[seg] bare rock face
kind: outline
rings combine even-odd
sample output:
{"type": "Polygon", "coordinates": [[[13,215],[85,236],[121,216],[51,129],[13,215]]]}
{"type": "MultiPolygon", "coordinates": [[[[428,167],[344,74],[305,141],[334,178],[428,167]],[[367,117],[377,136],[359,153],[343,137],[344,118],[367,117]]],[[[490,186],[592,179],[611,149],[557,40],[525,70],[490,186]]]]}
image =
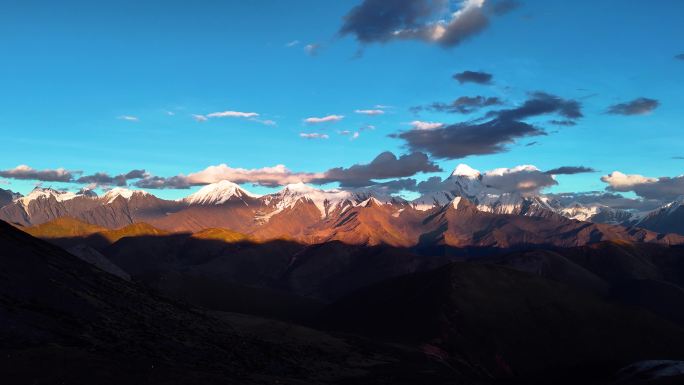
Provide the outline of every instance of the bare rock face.
{"type": "Polygon", "coordinates": [[[11,203],[16,199],[22,198],[22,194],[15,193],[10,190],[2,189],[0,187],[0,207],[2,207],[11,203]]]}

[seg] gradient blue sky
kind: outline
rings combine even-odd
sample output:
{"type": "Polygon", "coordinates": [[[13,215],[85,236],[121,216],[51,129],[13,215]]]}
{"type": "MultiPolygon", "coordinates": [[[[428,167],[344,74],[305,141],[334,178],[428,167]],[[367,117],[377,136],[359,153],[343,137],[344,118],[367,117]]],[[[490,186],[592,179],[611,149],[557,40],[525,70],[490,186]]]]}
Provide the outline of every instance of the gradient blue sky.
{"type": "MultiPolygon", "coordinates": [[[[492,19],[488,28],[457,46],[447,48],[419,41],[397,41],[361,46],[352,36],[338,37],[343,16],[362,1],[55,1],[7,0],[0,10],[0,127],[4,130],[0,169],[10,169],[22,163],[37,169],[59,168],[116,174],[140,168],[160,177],[191,173],[223,162],[233,167],[256,168],[283,164],[293,171],[321,172],[329,168],[369,162],[382,151],[407,154],[403,141],[387,135],[409,129],[411,120],[457,123],[467,116],[431,112],[411,113],[409,107],[474,95],[497,96],[505,100],[509,108],[525,101],[528,92],[541,91],[582,102],[584,116],[575,127],[562,127],[547,136],[525,138],[508,146],[508,152],[439,161],[446,175],[461,161],[481,170],[531,163],[543,170],[568,165],[593,167],[599,172],[558,177],[560,184],[550,191],[604,190],[600,177],[614,170],[656,177],[684,174],[684,141],[682,110],[684,103],[684,61],[673,57],[684,52],[684,2],[676,0],[647,1],[549,1],[521,0],[517,10],[492,19]],[[650,114],[626,116],[605,113],[609,106],[641,97],[656,99],[661,105],[650,114]],[[238,117],[197,122],[191,115],[227,110],[254,112],[278,125],[266,125],[238,117]],[[495,76],[493,85],[459,84],[450,77],[464,70],[487,71],[495,76]],[[305,118],[331,114],[345,115],[341,122],[313,126],[303,123],[305,118]],[[393,106],[382,116],[364,116],[353,112],[377,105],[393,106]],[[355,141],[336,132],[343,130],[356,131],[369,123],[377,129],[363,131],[355,141]],[[304,139],[301,132],[327,133],[329,139],[304,139]],[[306,54],[304,45],[320,44],[317,55],[306,54]],[[123,120],[120,116],[136,116],[138,121],[123,120]]],[[[5,180],[0,187],[27,193],[35,181],[5,180]]],[[[154,193],[170,199],[189,194],[188,190],[162,190],[154,193]]]]}

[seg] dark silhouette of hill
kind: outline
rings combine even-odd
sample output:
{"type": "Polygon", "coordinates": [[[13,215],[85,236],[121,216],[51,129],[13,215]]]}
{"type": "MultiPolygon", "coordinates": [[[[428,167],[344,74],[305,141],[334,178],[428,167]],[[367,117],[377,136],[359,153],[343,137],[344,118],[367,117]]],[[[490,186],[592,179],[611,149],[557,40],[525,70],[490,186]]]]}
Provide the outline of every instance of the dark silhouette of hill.
{"type": "Polygon", "coordinates": [[[81,384],[185,384],[192,383],[215,384],[235,383],[246,384],[280,383],[287,384],[359,384],[414,383],[417,378],[439,384],[453,383],[455,372],[410,349],[379,345],[363,339],[340,338],[308,329],[242,315],[239,323],[234,316],[210,313],[161,297],[150,290],[105,272],[50,244],[32,237],[0,221],[0,369],[3,384],[49,384],[58,383],[81,384]]]}
{"type": "Polygon", "coordinates": [[[614,371],[632,362],[655,357],[666,357],[677,359],[684,357],[684,329],[641,309],[608,303],[600,298],[547,279],[505,267],[487,264],[454,263],[432,271],[417,273],[383,282],[356,292],[329,306],[322,314],[319,323],[325,327],[378,337],[385,340],[418,346],[448,363],[464,363],[481,371],[483,375],[525,383],[583,383],[587,380],[608,380],[614,371]]]}

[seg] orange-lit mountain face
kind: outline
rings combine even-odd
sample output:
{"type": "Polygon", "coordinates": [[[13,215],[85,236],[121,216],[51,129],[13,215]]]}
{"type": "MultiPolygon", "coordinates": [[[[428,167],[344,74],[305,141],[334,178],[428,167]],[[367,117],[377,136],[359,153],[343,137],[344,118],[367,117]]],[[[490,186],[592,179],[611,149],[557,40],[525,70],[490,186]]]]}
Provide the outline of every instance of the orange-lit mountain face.
{"type": "Polygon", "coordinates": [[[246,196],[205,204],[163,201],[149,195],[118,197],[106,201],[83,197],[61,202],[51,197],[33,200],[26,206],[16,203],[0,210],[5,217],[19,210],[24,210],[14,223],[27,226],[29,232],[42,238],[64,238],[97,235],[110,244],[123,237],[187,232],[194,233],[209,229],[222,229],[237,233],[254,241],[289,240],[304,244],[315,244],[334,240],[353,245],[387,245],[397,247],[430,247],[434,246],[508,248],[523,247],[532,245],[566,247],[578,246],[603,241],[645,242],[663,244],[684,244],[684,235],[662,234],[639,228],[587,222],[569,219],[546,210],[526,214],[516,213],[509,214],[484,211],[473,202],[463,197],[457,197],[444,205],[435,205],[428,209],[421,209],[408,202],[364,196],[352,196],[336,200],[303,194],[299,196],[272,196],[257,198],[246,196]],[[27,214],[39,209],[53,214],[36,216],[27,214]],[[31,226],[34,221],[40,224],[31,226]]]}

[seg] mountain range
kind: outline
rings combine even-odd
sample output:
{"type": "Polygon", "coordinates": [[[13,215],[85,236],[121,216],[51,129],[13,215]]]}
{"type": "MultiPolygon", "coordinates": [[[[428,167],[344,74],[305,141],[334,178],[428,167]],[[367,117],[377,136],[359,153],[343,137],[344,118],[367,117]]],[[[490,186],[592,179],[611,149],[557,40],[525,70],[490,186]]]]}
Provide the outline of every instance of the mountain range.
{"type": "Polygon", "coordinates": [[[633,240],[671,243],[678,242],[679,237],[668,233],[684,234],[684,199],[680,199],[654,211],[641,215],[627,211],[598,206],[589,206],[574,202],[562,205],[559,200],[543,195],[501,191],[485,184],[480,173],[460,164],[451,176],[442,183],[439,191],[427,193],[411,201],[390,195],[381,190],[358,189],[354,190],[321,190],[301,183],[288,185],[278,192],[266,195],[256,195],[227,180],[205,186],[185,198],[173,201],[161,199],[145,191],[115,188],[98,197],[91,190],[77,193],[59,191],[48,188],[37,188],[24,197],[3,190],[4,204],[0,209],[0,219],[19,226],[34,226],[60,218],[70,217],[83,222],[111,229],[121,228],[136,223],[146,223],[167,232],[194,232],[210,228],[226,228],[261,240],[288,239],[309,243],[338,240],[355,244],[387,244],[395,246],[425,246],[427,242],[455,246],[508,247],[518,244],[552,244],[562,246],[578,245],[597,240],[633,240]],[[451,211],[458,211],[460,215],[451,215],[451,211]]]}
{"type": "Polygon", "coordinates": [[[346,384],[423,383],[446,384],[658,384],[660,380],[643,382],[643,371],[653,374],[653,368],[679,368],[684,357],[684,236],[668,229],[681,229],[682,203],[673,203],[629,223],[600,223],[585,213],[603,213],[605,218],[622,218],[619,213],[558,204],[551,196],[503,192],[486,185],[478,172],[462,165],[437,190],[410,201],[372,190],[321,190],[301,183],[287,186],[277,193],[258,196],[227,180],[205,186],[182,200],[162,200],[148,192],[114,188],[101,196],[85,191],[77,193],[38,188],[24,197],[8,192],[0,213],[0,257],[0,350],[7,354],[0,366],[10,384],[29,376],[44,384],[57,379],[69,383],[186,383],[201,379],[203,383],[223,383],[346,384]],[[630,364],[621,374],[631,379],[613,383],[611,375],[630,364]],[[45,371],[39,376],[31,372],[36,359],[44,363],[45,371]],[[657,365],[659,358],[675,360],[657,365]]]}

